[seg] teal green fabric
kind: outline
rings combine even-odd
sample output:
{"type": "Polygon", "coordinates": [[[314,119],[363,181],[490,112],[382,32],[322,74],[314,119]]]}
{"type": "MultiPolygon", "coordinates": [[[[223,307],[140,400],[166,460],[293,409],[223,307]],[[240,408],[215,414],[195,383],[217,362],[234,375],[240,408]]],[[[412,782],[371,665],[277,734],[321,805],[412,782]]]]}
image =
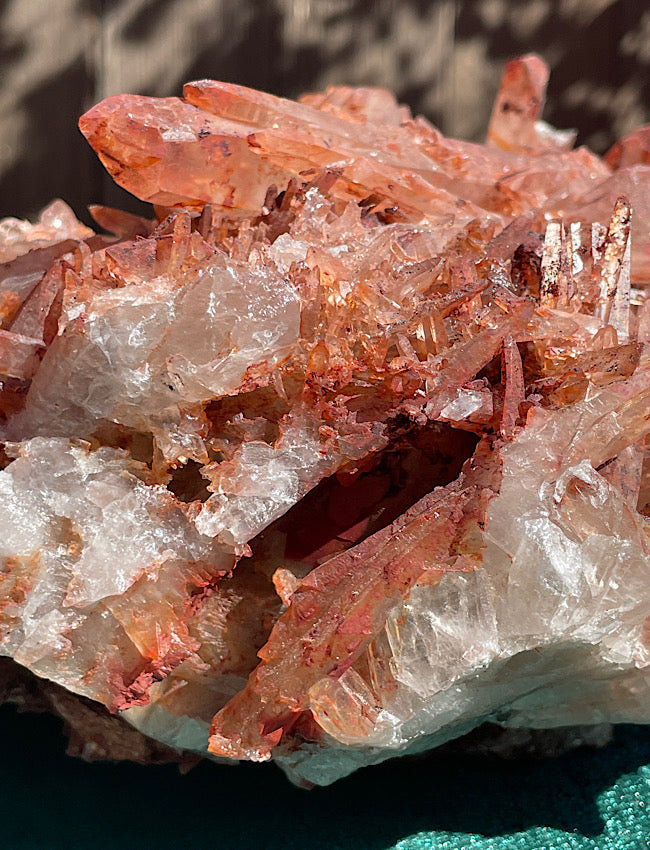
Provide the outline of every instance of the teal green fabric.
{"type": "Polygon", "coordinates": [[[574,753],[551,761],[502,762],[478,758],[438,756],[392,762],[360,772],[329,788],[305,791],[292,787],[273,765],[222,766],[203,763],[182,777],[175,767],[87,764],[66,757],[57,721],[50,717],[19,715],[7,705],[0,710],[0,847],[4,850],[138,848],[212,850],[338,850],[498,850],[643,850],[650,847],[650,727],[619,727],[612,744],[604,750],[574,753]]]}

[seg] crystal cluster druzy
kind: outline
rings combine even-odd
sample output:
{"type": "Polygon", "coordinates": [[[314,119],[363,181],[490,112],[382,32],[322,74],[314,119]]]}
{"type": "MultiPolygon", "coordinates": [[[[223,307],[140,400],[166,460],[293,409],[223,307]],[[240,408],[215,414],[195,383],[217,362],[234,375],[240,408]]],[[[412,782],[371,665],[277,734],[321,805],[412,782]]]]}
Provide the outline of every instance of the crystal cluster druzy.
{"type": "Polygon", "coordinates": [[[43,699],[68,719],[86,756],[122,757],[125,739],[142,759],[198,754],[231,759],[276,760],[296,782],[326,784],[364,764],[437,746],[486,722],[528,729],[650,720],[650,459],[650,129],[632,132],[602,159],[539,120],[548,76],[544,62],[530,55],[507,65],[485,146],[449,139],[380,90],[337,87],[293,102],[230,84],[206,81],[187,84],[182,98],[110,97],[81,117],[81,130],[117,182],[155,207],[152,220],[97,206],[91,211],[104,235],[94,234],[58,200],[33,225],[8,218],[0,224],[0,652],[43,679],[43,699]]]}

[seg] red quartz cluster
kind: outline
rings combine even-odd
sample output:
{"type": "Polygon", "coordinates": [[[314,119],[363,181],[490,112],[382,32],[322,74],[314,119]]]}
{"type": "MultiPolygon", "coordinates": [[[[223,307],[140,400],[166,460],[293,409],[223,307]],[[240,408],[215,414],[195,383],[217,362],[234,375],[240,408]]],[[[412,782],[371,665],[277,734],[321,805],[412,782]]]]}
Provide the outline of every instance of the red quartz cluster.
{"type": "MultiPolygon", "coordinates": [[[[224,82],[202,81],[185,85],[182,98],[110,97],[81,117],[80,128],[116,182],[155,207],[151,221],[101,206],[90,211],[106,235],[94,235],[57,201],[34,226],[11,220],[0,223],[0,403],[3,452],[1,528],[12,527],[0,549],[0,652],[73,692],[97,700],[168,746],[238,759],[279,758],[300,781],[329,781],[361,764],[462,733],[506,705],[518,707],[531,681],[525,663],[506,688],[494,669],[529,649],[602,646],[599,665],[565,665],[568,679],[595,681],[612,658],[619,696],[602,692],[598,718],[642,719],[632,692],[645,680],[648,605],[646,499],[650,499],[645,440],[650,428],[650,138],[647,128],[625,137],[603,160],[540,120],[548,72],[542,60],[530,55],[507,65],[484,146],[450,139],[381,90],[335,87],[293,102],[224,82]],[[503,517],[527,516],[530,551],[508,542],[503,517]],[[615,570],[638,568],[633,601],[614,598],[615,570]],[[630,554],[616,567],[590,551],[596,537],[630,554]],[[496,684],[452,701],[478,671],[496,684]],[[570,598],[574,620],[558,615],[570,598]],[[446,602],[451,586],[465,607],[446,602]],[[615,633],[629,650],[613,649],[615,633]]],[[[517,707],[527,724],[594,723],[567,695],[565,711],[517,707]]],[[[548,671],[535,673],[552,692],[561,666],[554,655],[548,671]]]]}

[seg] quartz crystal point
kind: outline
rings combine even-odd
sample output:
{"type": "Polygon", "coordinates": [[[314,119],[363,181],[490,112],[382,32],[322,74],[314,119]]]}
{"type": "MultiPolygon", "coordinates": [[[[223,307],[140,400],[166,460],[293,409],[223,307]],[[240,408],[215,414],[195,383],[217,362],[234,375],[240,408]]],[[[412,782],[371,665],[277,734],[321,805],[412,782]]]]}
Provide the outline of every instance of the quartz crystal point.
{"type": "Polygon", "coordinates": [[[82,116],[81,129],[118,183],[155,206],[151,220],[99,206],[91,211],[106,235],[95,235],[58,200],[35,223],[0,221],[0,650],[7,697],[24,703],[26,668],[43,680],[36,706],[54,706],[72,730],[74,751],[92,757],[190,761],[198,756],[275,761],[300,785],[327,784],[363,765],[440,745],[489,721],[516,731],[579,727],[584,741],[603,740],[611,722],[650,722],[650,466],[646,445],[650,431],[650,172],[647,127],[627,135],[602,159],[541,121],[548,70],[538,57],[526,56],[507,65],[484,146],[450,139],[381,90],[335,87],[294,102],[223,82],[188,83],[181,98],[112,97],[82,116]]]}
{"type": "Polygon", "coordinates": [[[501,86],[495,101],[488,131],[488,144],[494,145],[505,150],[536,153],[554,149],[570,149],[575,141],[575,133],[568,131],[559,131],[540,120],[544,104],[549,71],[545,63],[537,55],[528,55],[511,61],[506,65],[501,86]]]}

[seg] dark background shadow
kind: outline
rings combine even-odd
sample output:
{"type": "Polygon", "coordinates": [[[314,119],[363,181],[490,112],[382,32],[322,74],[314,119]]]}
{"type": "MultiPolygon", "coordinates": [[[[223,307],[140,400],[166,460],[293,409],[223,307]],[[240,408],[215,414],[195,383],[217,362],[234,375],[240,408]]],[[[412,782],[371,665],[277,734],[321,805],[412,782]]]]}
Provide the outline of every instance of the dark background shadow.
{"type": "MultiPolygon", "coordinates": [[[[604,825],[597,803],[598,795],[625,774],[633,773],[650,761],[650,727],[618,727],[613,743],[601,750],[585,750],[547,761],[521,760],[507,762],[481,757],[433,755],[396,761],[363,770],[329,788],[306,791],[293,787],[273,765],[224,766],[203,762],[183,777],[174,766],[88,764],[65,756],[59,722],[50,716],[19,715],[12,707],[0,707],[0,768],[3,790],[0,800],[0,839],[6,848],[114,848],[118,847],[195,848],[263,848],[267,850],[384,850],[415,833],[440,831],[460,834],[441,847],[464,848],[463,835],[475,834],[477,838],[503,836],[540,826],[567,832],[567,847],[598,846],[604,825]]],[[[643,806],[650,806],[648,786],[639,780],[636,796],[639,818],[646,818],[643,806]]],[[[634,816],[621,796],[615,814],[627,823],[634,816]]],[[[631,840],[619,846],[643,848],[631,840]]]]}

